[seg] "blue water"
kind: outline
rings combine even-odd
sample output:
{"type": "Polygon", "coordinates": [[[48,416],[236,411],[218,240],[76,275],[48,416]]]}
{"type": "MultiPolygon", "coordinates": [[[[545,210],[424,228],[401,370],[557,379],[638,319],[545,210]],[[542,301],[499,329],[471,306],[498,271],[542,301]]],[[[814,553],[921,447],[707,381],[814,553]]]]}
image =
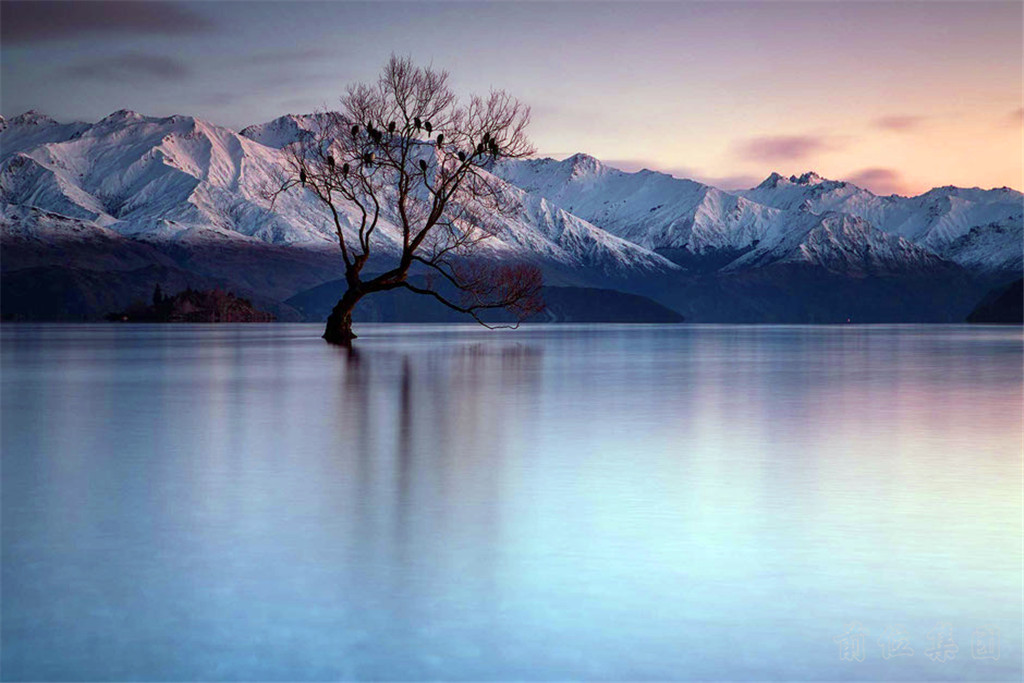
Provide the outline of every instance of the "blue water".
{"type": "Polygon", "coordinates": [[[2,406],[2,677],[7,680],[565,680],[1021,680],[1022,590],[1022,336],[1020,328],[915,326],[757,327],[709,326],[544,326],[499,333],[466,326],[361,326],[357,355],[323,345],[316,326],[5,325],[0,331],[2,406]],[[883,658],[887,628],[899,627],[912,654],[883,658]],[[957,650],[939,658],[936,624],[947,623],[957,650]],[[999,659],[972,657],[973,644],[999,647],[999,659]]]}

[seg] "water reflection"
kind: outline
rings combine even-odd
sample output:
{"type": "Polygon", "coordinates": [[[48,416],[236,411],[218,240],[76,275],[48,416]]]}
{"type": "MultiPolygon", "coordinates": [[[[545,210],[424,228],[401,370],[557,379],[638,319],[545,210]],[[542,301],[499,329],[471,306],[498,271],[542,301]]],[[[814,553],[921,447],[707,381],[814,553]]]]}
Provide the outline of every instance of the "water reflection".
{"type": "Polygon", "coordinates": [[[369,326],[354,353],[327,348],[308,326],[107,326],[9,326],[2,328],[3,470],[3,677],[11,679],[339,680],[363,679],[1018,680],[1021,637],[1021,338],[1019,330],[948,327],[541,327],[506,335],[450,326],[369,326]],[[868,657],[854,666],[840,660],[835,637],[854,619],[870,630],[868,657]],[[962,655],[941,665],[923,655],[936,621],[952,622],[962,655]],[[875,640],[893,623],[905,626],[917,655],[884,661],[875,640]],[[972,629],[989,624],[999,627],[1003,656],[996,662],[969,656],[972,629]]]}

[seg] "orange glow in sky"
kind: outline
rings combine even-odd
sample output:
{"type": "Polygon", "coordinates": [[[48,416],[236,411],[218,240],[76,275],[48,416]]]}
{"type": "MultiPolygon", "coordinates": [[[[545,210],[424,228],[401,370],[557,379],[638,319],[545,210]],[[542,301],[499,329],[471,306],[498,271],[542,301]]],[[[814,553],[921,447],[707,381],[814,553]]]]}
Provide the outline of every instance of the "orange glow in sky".
{"type": "Polygon", "coordinates": [[[449,70],[461,91],[507,88],[535,109],[531,134],[540,153],[558,157],[582,151],[625,169],[651,168],[732,188],[753,186],[774,170],[787,175],[813,170],[826,177],[854,181],[877,192],[917,193],[939,185],[1024,188],[1022,161],[1022,2],[569,2],[361,3],[357,2],[169,3],[72,3],[62,6],[60,23],[42,3],[2,3],[2,110],[7,117],[34,107],[58,119],[97,119],[124,107],[152,115],[191,114],[235,128],[335,103],[348,82],[373,79],[392,51],[449,70]]]}

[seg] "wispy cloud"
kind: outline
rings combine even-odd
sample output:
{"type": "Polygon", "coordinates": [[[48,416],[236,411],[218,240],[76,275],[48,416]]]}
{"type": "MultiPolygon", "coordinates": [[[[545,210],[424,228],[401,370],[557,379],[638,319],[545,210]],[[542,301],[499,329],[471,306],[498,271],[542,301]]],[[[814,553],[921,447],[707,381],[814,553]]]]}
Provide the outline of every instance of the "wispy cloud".
{"type": "Polygon", "coordinates": [[[895,115],[878,118],[873,122],[874,126],[880,129],[896,132],[907,132],[917,128],[925,121],[926,117],[914,115],[895,115]]]}
{"type": "Polygon", "coordinates": [[[126,53],[70,66],[63,72],[71,76],[99,80],[123,79],[127,80],[143,78],[171,81],[183,80],[191,74],[191,70],[183,63],[171,57],[141,53],[126,53]]]}
{"type": "Polygon", "coordinates": [[[1013,127],[1021,127],[1024,123],[1024,107],[1013,110],[1008,116],[1006,122],[1007,125],[1013,127]]]}
{"type": "Polygon", "coordinates": [[[115,34],[119,33],[176,35],[200,32],[212,28],[212,24],[205,18],[186,8],[165,2],[105,1],[87,2],[70,0],[4,1],[0,5],[0,41],[10,44],[27,43],[58,39],[76,38],[86,34],[115,34]]]}
{"type": "Polygon", "coordinates": [[[907,190],[900,172],[893,169],[876,167],[863,169],[848,175],[846,179],[854,184],[865,188],[882,195],[895,194],[905,194],[907,190]]]}
{"type": "Polygon", "coordinates": [[[800,161],[809,157],[815,153],[832,149],[836,146],[835,141],[822,136],[804,135],[793,135],[791,136],[761,136],[742,141],[736,147],[738,155],[747,160],[767,163],[800,161]]]}

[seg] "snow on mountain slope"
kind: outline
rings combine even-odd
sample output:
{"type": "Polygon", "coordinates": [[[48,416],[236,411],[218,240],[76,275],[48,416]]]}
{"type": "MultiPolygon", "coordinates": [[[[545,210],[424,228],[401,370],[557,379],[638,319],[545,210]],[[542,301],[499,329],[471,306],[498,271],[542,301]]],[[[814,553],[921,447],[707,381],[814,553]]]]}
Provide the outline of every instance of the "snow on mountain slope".
{"type": "Polygon", "coordinates": [[[40,135],[25,135],[13,119],[11,127],[0,134],[0,147],[3,151],[0,189],[4,202],[29,205],[96,221],[126,235],[146,234],[157,239],[188,239],[198,235],[234,238],[251,237],[273,243],[321,242],[328,246],[335,238],[322,213],[290,196],[284,197],[274,213],[260,191],[280,159],[279,153],[224,129],[190,117],[176,116],[158,119],[123,110],[70,135],[36,144],[40,135]]]}
{"type": "Polygon", "coordinates": [[[941,250],[940,255],[976,272],[1020,273],[1024,271],[1024,224],[1018,221],[1005,222],[972,227],[969,232],[952,241],[941,250]]]}
{"type": "Polygon", "coordinates": [[[7,158],[0,166],[0,190],[4,201],[16,205],[39,206],[75,218],[107,224],[113,222],[100,201],[71,182],[63,175],[26,154],[18,153],[7,158]]]}
{"type": "Polygon", "coordinates": [[[864,206],[879,198],[868,191],[850,183],[824,179],[814,172],[809,172],[799,176],[784,177],[777,173],[773,173],[757,187],[735,193],[756,202],[781,209],[811,209],[820,208],[824,211],[843,211],[848,206],[864,206]]]}
{"type": "Polygon", "coordinates": [[[0,132],[6,133],[0,142],[0,159],[7,157],[11,152],[30,148],[52,142],[59,142],[71,139],[92,125],[84,122],[75,122],[64,124],[60,124],[51,118],[34,110],[31,110],[6,121],[0,127],[0,132]]]}
{"type": "MultiPolygon", "coordinates": [[[[129,237],[165,242],[247,241],[337,249],[332,221],[311,194],[300,190],[280,195],[272,207],[264,192],[284,160],[283,147],[314,123],[314,117],[288,116],[246,129],[243,135],[189,116],[148,117],[123,109],[94,124],[70,124],[65,127],[37,114],[14,119],[0,134],[0,200],[9,205],[34,207],[92,223],[129,237]]],[[[605,274],[676,270],[676,265],[642,247],[617,238],[554,206],[544,206],[510,185],[508,191],[522,195],[523,214],[504,221],[497,237],[485,243],[492,254],[551,263],[570,268],[596,268],[605,274]]],[[[395,253],[400,236],[396,227],[384,219],[374,234],[379,253],[395,253]]],[[[358,220],[355,206],[345,206],[340,217],[347,237],[354,240],[358,220]]]]}
{"type": "MultiPolygon", "coordinates": [[[[531,255],[552,260],[570,267],[595,268],[609,275],[622,275],[633,270],[640,272],[662,272],[679,270],[675,264],[630,241],[621,239],[558,207],[538,196],[532,195],[507,182],[504,188],[508,200],[522,208],[515,219],[501,218],[494,239],[484,243],[483,248],[504,256],[531,255]]],[[[286,115],[267,123],[247,127],[241,131],[242,135],[272,147],[281,148],[296,141],[303,131],[314,130],[316,115],[286,115]]]]}
{"type": "Polygon", "coordinates": [[[678,266],[667,259],[637,244],[615,236],[566,211],[537,195],[528,193],[511,185],[505,185],[506,200],[518,207],[513,218],[499,217],[499,226],[495,232],[498,238],[490,248],[513,255],[519,253],[536,254],[575,268],[592,268],[611,276],[661,273],[681,270],[678,266]]]}
{"type": "Polygon", "coordinates": [[[171,259],[148,245],[125,237],[114,231],[91,222],[26,206],[0,205],[0,234],[6,251],[13,247],[18,255],[15,265],[7,257],[0,263],[5,270],[14,265],[20,268],[67,263],[87,262],[91,268],[109,270],[130,270],[156,264],[168,266],[174,264],[171,259]]]}
{"type": "Polygon", "coordinates": [[[728,265],[724,270],[732,271],[778,264],[801,264],[816,265],[830,272],[860,277],[873,274],[924,272],[951,267],[940,257],[902,237],[879,231],[863,219],[847,214],[831,212],[821,216],[802,211],[803,220],[783,235],[774,235],[728,265]]]}
{"type": "Polygon", "coordinates": [[[832,215],[826,219],[807,210],[801,203],[774,208],[706,185],[649,171],[627,173],[605,166],[591,157],[576,155],[560,162],[549,159],[504,163],[497,170],[515,184],[546,197],[569,210],[622,237],[653,249],[682,250],[700,256],[724,250],[726,272],[787,261],[814,264],[832,271],[856,274],[869,270],[915,269],[940,259],[909,243],[878,232],[865,222],[832,215]]]}
{"type": "Polygon", "coordinates": [[[881,197],[851,183],[824,179],[812,172],[786,178],[774,172],[759,186],[737,193],[759,203],[783,209],[803,208],[818,214],[831,211],[847,213],[865,219],[881,230],[904,237],[945,257],[975,269],[997,269],[1021,260],[1021,227],[1024,223],[1021,193],[1008,188],[985,190],[975,188],[939,187],[914,197],[893,196],[881,197]],[[976,247],[978,239],[989,245],[980,252],[976,247]],[[976,236],[969,241],[959,241],[973,231],[976,236]]]}
{"type": "MultiPolygon", "coordinates": [[[[599,227],[651,249],[682,250],[699,256],[721,250],[745,251],[786,236],[801,235],[804,214],[846,213],[864,220],[881,231],[902,237],[936,254],[977,270],[1004,269],[1021,260],[1022,194],[1006,188],[989,191],[948,187],[938,188],[917,197],[881,197],[850,183],[824,179],[813,172],[787,178],[775,173],[754,189],[730,193],[696,182],[646,170],[631,174],[604,165],[594,158],[580,153],[564,160],[542,159],[500,162],[495,172],[515,185],[542,196],[599,227]],[[973,239],[960,240],[973,231],[973,239]]],[[[834,234],[828,243],[859,237],[857,231],[834,234]]],[[[855,252],[857,242],[846,246],[855,252]]]]}
{"type": "MultiPolygon", "coordinates": [[[[196,118],[181,116],[161,118],[145,117],[131,111],[119,111],[68,136],[26,135],[15,122],[0,134],[0,195],[6,203],[30,205],[93,221],[126,235],[146,233],[165,239],[187,239],[199,233],[252,238],[275,243],[332,243],[335,237],[325,214],[308,199],[296,193],[282,197],[273,211],[261,192],[281,159],[281,153],[196,118]]],[[[43,122],[41,128],[57,127],[43,122]]]]}
{"type": "Polygon", "coordinates": [[[319,115],[303,115],[287,114],[269,122],[248,126],[240,131],[240,135],[270,147],[280,149],[298,140],[300,135],[305,131],[315,130],[314,125],[319,115]]]}
{"type": "Polygon", "coordinates": [[[687,249],[694,253],[726,247],[741,248],[764,236],[773,226],[780,211],[751,202],[706,185],[647,170],[631,174],[604,165],[594,158],[581,153],[560,161],[540,159],[499,163],[495,171],[498,175],[529,192],[537,194],[599,227],[623,238],[651,249],[687,249]]]}

